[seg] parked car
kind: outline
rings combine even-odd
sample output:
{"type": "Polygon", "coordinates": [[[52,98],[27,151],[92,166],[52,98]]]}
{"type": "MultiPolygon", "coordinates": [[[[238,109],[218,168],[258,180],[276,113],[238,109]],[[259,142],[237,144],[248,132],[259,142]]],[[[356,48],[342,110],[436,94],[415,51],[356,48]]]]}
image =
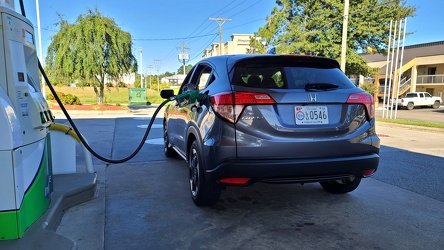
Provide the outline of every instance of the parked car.
{"type": "MultiPolygon", "coordinates": [[[[319,182],[326,191],[334,193],[343,193],[350,192],[357,188],[363,178],[372,174],[378,169],[380,141],[375,131],[375,114],[373,97],[354,85],[342,72],[337,61],[322,57],[287,55],[227,55],[207,58],[197,63],[186,77],[176,97],[165,110],[164,121],[164,152],[167,157],[180,156],[188,162],[191,197],[196,205],[202,206],[215,204],[219,200],[222,189],[227,186],[246,186],[256,182],[275,183],[298,183],[319,182]]],[[[172,98],[174,94],[172,90],[165,90],[160,93],[163,98],[172,98]]]]}
{"type": "Polygon", "coordinates": [[[405,108],[409,110],[413,109],[415,107],[431,107],[435,109],[439,108],[442,101],[440,96],[433,96],[427,92],[410,92],[412,93],[407,93],[405,97],[398,99],[398,100],[397,104],[396,101],[393,102],[394,108],[405,108]]]}

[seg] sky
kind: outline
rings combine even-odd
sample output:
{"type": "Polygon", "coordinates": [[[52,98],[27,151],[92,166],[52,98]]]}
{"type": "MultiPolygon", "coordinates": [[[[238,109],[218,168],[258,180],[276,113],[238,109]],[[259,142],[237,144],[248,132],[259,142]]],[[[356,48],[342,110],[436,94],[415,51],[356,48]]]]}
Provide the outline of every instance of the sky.
{"type": "MultiPolygon", "coordinates": [[[[36,38],[38,38],[36,3],[39,2],[41,35],[44,58],[52,36],[59,30],[55,25],[61,15],[70,23],[74,23],[79,15],[85,14],[88,10],[97,8],[100,13],[113,19],[121,29],[130,33],[133,40],[133,53],[142,69],[144,74],[156,74],[154,65],[158,65],[160,73],[168,72],[176,72],[182,64],[178,59],[182,44],[186,47],[190,59],[186,64],[195,64],[200,60],[205,49],[210,48],[211,43],[219,43],[218,22],[209,19],[219,17],[232,19],[222,25],[223,42],[231,41],[231,34],[252,34],[266,24],[266,18],[276,4],[275,0],[136,0],[132,1],[102,0],[24,0],[26,16],[34,25],[36,38]],[[142,61],[141,54],[138,48],[142,48],[142,61]]],[[[442,12],[444,8],[444,0],[406,0],[407,5],[416,7],[415,16],[407,19],[407,32],[412,33],[405,38],[405,45],[409,45],[440,41],[444,41],[444,16],[442,12]]]]}

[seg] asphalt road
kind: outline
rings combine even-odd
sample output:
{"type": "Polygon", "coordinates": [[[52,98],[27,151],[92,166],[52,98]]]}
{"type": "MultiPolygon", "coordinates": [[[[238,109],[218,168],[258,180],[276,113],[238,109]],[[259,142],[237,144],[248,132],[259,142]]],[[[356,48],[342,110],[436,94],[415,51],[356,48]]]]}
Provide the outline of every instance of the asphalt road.
{"type": "MultiPolygon", "coordinates": [[[[188,189],[188,171],[185,162],[180,159],[168,159],[163,155],[161,119],[157,119],[145,145],[135,158],[125,163],[108,165],[96,159],[94,163],[99,175],[99,193],[96,199],[69,209],[56,232],[76,241],[79,249],[293,249],[444,249],[444,193],[441,188],[444,174],[444,133],[440,131],[419,131],[414,128],[394,126],[380,123],[376,128],[382,142],[380,167],[373,177],[363,180],[359,188],[353,192],[345,195],[334,195],[324,192],[319,184],[293,185],[275,185],[257,184],[247,188],[228,188],[222,194],[220,202],[209,208],[200,208],[193,205],[188,189]]],[[[124,158],[135,149],[143,134],[151,114],[142,112],[114,118],[99,115],[75,119],[83,135],[98,152],[113,159],[124,158]]],[[[84,169],[81,150],[78,150],[78,169],[84,169]]],[[[407,115],[427,113],[427,109],[407,111],[407,115]]]]}
{"type": "Polygon", "coordinates": [[[383,117],[383,112],[385,118],[398,119],[414,120],[429,121],[433,122],[444,123],[444,106],[442,106],[438,109],[425,108],[417,107],[411,110],[402,109],[396,110],[385,110],[384,113],[382,109],[376,110],[376,117],[383,117]]]}

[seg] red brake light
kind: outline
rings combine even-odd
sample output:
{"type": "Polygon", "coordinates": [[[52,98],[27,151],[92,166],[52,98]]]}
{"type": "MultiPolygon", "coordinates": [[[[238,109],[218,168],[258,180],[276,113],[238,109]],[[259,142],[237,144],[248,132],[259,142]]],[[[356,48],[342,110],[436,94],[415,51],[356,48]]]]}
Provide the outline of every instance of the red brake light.
{"type": "Polygon", "coordinates": [[[348,98],[347,103],[354,103],[361,104],[365,105],[368,117],[368,120],[370,120],[374,118],[375,114],[375,108],[373,96],[371,94],[362,92],[364,93],[358,93],[350,94],[348,98]]]}
{"type": "Polygon", "coordinates": [[[252,178],[224,178],[219,180],[219,182],[223,184],[241,185],[243,185],[247,183],[252,178]]]}
{"type": "Polygon", "coordinates": [[[233,123],[236,123],[238,118],[242,112],[245,106],[249,105],[264,104],[273,104],[276,102],[269,95],[264,93],[248,92],[234,92],[236,93],[229,92],[225,92],[210,96],[210,100],[214,110],[220,115],[224,118],[233,123]]]}

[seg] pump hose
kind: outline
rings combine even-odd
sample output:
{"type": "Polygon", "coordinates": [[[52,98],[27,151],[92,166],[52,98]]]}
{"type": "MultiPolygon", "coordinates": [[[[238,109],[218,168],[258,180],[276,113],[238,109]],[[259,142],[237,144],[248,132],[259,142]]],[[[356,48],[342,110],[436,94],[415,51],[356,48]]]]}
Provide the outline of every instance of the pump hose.
{"type": "Polygon", "coordinates": [[[61,108],[68,121],[77,135],[81,142],[89,152],[97,158],[105,162],[115,164],[122,163],[127,161],[131,159],[140,151],[144,144],[147,138],[156,117],[161,108],[167,103],[175,99],[173,98],[167,99],[160,104],[152,116],[149,124],[142,139],[137,148],[132,154],[122,159],[117,159],[117,160],[105,158],[97,153],[92,149],[81,135],[81,134],[65,108],[63,104],[57,95],[55,90],[49,80],[39,60],[38,61],[38,65],[41,73],[50,90],[54,96],[57,102],[61,108]]]}

